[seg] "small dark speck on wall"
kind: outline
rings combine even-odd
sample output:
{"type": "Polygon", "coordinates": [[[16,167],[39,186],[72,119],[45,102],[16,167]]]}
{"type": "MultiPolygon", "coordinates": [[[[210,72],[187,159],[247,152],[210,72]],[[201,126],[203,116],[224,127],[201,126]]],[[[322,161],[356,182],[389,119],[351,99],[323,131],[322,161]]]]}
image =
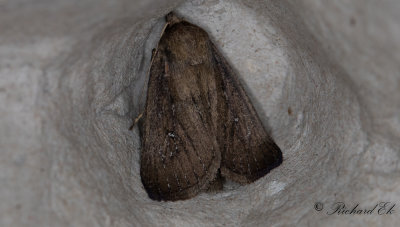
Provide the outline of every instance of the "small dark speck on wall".
{"type": "Polygon", "coordinates": [[[351,26],[355,26],[356,24],[356,19],[353,17],[351,17],[350,20],[350,24],[351,26]]]}

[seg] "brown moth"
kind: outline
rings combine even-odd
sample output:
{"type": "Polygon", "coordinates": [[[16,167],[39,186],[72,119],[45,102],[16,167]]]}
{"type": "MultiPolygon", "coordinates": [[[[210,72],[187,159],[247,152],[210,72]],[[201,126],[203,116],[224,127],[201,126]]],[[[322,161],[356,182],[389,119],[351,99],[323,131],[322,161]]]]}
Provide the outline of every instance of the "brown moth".
{"type": "Polygon", "coordinates": [[[219,174],[224,177],[243,184],[253,182],[266,174],[272,169],[281,164],[282,156],[280,149],[266,132],[254,108],[234,72],[211,41],[205,31],[199,27],[183,20],[170,13],[167,17],[167,24],[152,58],[142,132],[141,167],[140,171],[142,182],[150,198],[156,200],[177,200],[188,199],[209,188],[219,174]]]}

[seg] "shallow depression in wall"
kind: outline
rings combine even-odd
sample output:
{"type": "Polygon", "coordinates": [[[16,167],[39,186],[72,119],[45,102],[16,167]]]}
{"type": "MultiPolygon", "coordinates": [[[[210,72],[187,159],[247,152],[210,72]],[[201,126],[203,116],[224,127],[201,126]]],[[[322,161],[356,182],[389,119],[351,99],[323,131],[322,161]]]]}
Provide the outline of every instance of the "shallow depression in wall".
{"type": "MultiPolygon", "coordinates": [[[[133,118],[139,115],[143,109],[148,67],[150,62],[151,49],[155,47],[163,25],[163,18],[147,19],[129,18],[119,19],[81,35],[80,39],[58,67],[63,68],[59,86],[61,91],[55,98],[55,114],[63,117],[57,121],[58,130],[69,145],[57,158],[64,168],[53,177],[66,187],[54,189],[53,196],[80,204],[84,200],[93,210],[97,222],[116,223],[129,225],[133,223],[152,224],[174,224],[247,223],[260,224],[271,221],[293,222],[302,216],[284,217],[290,205],[318,200],[322,193],[342,187],[352,179],[352,174],[338,181],[337,176],[344,171],[348,171],[348,165],[358,160],[354,156],[360,150],[354,144],[363,136],[360,131],[358,99],[351,90],[352,86],[340,69],[318,50],[318,46],[295,16],[283,5],[266,4],[261,0],[248,5],[245,1],[190,1],[175,10],[179,15],[204,28],[216,45],[238,73],[264,124],[282,150],[284,159],[282,165],[254,183],[213,194],[203,193],[190,200],[174,202],[159,202],[150,200],[142,186],[139,173],[140,140],[137,127],[129,131],[133,118]]],[[[55,204],[56,212],[63,213],[66,204],[55,204]]],[[[312,212],[312,205],[303,211],[312,212]]]]}

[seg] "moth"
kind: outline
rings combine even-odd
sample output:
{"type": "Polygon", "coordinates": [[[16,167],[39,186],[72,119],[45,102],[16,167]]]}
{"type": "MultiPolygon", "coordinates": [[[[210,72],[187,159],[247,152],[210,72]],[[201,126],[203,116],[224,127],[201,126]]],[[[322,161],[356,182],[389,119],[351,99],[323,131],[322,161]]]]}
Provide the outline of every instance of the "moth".
{"type": "Polygon", "coordinates": [[[149,75],[147,96],[142,125],[142,146],[140,162],[140,172],[142,183],[150,198],[156,200],[182,200],[190,198],[209,188],[219,175],[242,184],[253,182],[266,174],[282,163],[282,152],[265,130],[250,100],[246,94],[235,73],[211,41],[207,33],[199,27],[181,19],[171,13],[166,16],[167,23],[156,49],[153,54],[149,75]]]}

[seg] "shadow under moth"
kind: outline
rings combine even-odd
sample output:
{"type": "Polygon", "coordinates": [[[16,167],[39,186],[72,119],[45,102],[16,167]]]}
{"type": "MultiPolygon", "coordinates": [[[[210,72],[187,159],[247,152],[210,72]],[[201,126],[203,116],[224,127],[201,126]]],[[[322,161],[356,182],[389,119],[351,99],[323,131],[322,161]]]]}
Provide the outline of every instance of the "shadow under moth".
{"type": "Polygon", "coordinates": [[[254,108],[234,72],[209,38],[207,33],[199,27],[183,20],[170,13],[167,17],[167,24],[162,35],[157,48],[153,53],[148,85],[147,97],[142,125],[142,147],[140,165],[140,172],[142,183],[150,198],[156,200],[181,200],[190,198],[207,189],[221,176],[242,184],[253,182],[266,174],[282,163],[282,154],[280,149],[266,132],[254,108]]]}

